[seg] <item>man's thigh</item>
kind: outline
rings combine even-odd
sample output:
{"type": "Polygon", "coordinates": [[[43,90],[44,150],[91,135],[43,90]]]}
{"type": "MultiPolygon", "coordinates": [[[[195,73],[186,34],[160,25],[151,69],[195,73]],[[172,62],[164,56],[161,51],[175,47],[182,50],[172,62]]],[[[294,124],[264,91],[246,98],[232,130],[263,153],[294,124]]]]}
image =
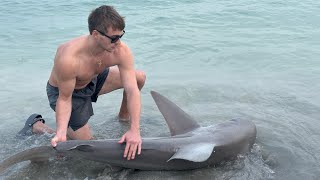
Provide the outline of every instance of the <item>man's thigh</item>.
{"type": "Polygon", "coordinates": [[[108,93],[118,89],[123,88],[122,82],[120,77],[120,73],[118,68],[117,66],[113,66],[109,68],[109,72],[105,82],[104,82],[103,86],[100,91],[98,95],[100,95],[108,93]]]}
{"type": "Polygon", "coordinates": [[[90,128],[87,122],[83,127],[80,128],[75,131],[71,128],[69,126],[67,133],[68,131],[68,137],[73,140],[91,140],[92,138],[92,136],[90,128]]]}

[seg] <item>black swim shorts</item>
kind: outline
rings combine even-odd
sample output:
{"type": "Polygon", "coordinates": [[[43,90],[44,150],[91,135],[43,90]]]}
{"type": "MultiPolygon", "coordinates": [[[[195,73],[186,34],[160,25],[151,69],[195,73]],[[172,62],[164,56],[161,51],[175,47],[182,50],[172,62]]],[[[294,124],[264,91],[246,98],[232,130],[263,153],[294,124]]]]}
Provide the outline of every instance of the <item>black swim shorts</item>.
{"type": "MultiPolygon", "coordinates": [[[[110,68],[107,68],[100,74],[89,83],[85,88],[81,89],[75,89],[72,95],[72,110],[69,123],[68,126],[72,128],[75,131],[82,127],[87,123],[90,118],[94,113],[93,112],[92,102],[96,102],[98,97],[99,92],[102,88],[105,81],[108,75],[109,69],[110,68]]],[[[49,102],[51,108],[55,111],[57,99],[59,95],[59,91],[58,87],[55,87],[49,84],[49,82],[48,81],[46,89],[49,102]]]]}

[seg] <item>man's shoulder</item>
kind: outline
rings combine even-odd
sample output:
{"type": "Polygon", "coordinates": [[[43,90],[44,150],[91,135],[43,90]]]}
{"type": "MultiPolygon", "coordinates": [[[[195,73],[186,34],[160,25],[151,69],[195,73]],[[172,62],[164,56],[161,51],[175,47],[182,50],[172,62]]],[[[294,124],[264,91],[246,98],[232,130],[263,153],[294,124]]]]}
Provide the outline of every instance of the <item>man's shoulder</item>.
{"type": "Polygon", "coordinates": [[[72,46],[65,44],[63,44],[58,47],[55,59],[55,62],[60,63],[68,63],[70,61],[74,61],[71,59],[74,59],[74,54],[72,46]]]}
{"type": "Polygon", "coordinates": [[[86,39],[87,35],[83,36],[81,36],[70,40],[63,43],[59,45],[57,49],[57,53],[60,53],[62,55],[72,55],[78,51],[84,46],[86,39]]]}
{"type": "Polygon", "coordinates": [[[121,59],[121,57],[125,57],[131,54],[131,51],[127,44],[126,44],[123,42],[122,41],[120,45],[119,43],[119,47],[117,48],[116,55],[120,57],[121,59]]]}
{"type": "Polygon", "coordinates": [[[56,60],[59,59],[68,59],[72,60],[73,59],[77,59],[77,57],[81,51],[81,49],[84,45],[85,41],[85,37],[88,37],[86,36],[80,36],[80,37],[72,39],[58,46],[56,56],[56,60]]]}
{"type": "Polygon", "coordinates": [[[116,58],[118,61],[118,67],[126,67],[130,66],[131,67],[133,63],[133,56],[130,49],[125,43],[121,42],[121,44],[120,44],[118,49],[116,53],[116,58]]]}
{"type": "Polygon", "coordinates": [[[62,44],[62,45],[58,47],[55,59],[55,64],[56,68],[60,68],[64,69],[67,67],[68,69],[72,69],[77,67],[79,62],[76,54],[76,50],[71,45],[67,44],[62,44]]]}

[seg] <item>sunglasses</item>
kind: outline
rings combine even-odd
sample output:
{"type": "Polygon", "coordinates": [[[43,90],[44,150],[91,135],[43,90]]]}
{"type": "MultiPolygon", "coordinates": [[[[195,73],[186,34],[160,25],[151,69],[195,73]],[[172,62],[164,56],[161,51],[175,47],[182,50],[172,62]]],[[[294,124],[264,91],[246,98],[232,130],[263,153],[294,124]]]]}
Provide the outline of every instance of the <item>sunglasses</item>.
{"type": "Polygon", "coordinates": [[[95,31],[97,31],[102,35],[110,39],[111,41],[111,43],[115,43],[125,34],[125,30],[123,30],[123,34],[121,35],[117,35],[111,36],[111,37],[102,32],[98,30],[95,31]]]}

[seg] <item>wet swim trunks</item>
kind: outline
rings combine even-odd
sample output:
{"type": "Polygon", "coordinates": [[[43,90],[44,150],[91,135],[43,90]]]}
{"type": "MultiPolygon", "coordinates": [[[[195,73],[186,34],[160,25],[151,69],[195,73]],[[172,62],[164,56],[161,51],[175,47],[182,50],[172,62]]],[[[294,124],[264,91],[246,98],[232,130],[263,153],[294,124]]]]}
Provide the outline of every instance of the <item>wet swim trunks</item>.
{"type": "MultiPolygon", "coordinates": [[[[75,131],[82,127],[87,123],[90,118],[94,113],[93,112],[92,102],[96,102],[97,100],[99,91],[101,90],[106,79],[108,75],[109,69],[110,68],[107,68],[100,74],[89,83],[85,88],[81,89],[75,89],[72,95],[72,110],[69,123],[68,126],[72,128],[75,131]]],[[[46,89],[49,102],[51,108],[55,111],[57,99],[59,95],[59,91],[58,87],[55,87],[49,84],[49,82],[48,81],[46,89]]]]}

